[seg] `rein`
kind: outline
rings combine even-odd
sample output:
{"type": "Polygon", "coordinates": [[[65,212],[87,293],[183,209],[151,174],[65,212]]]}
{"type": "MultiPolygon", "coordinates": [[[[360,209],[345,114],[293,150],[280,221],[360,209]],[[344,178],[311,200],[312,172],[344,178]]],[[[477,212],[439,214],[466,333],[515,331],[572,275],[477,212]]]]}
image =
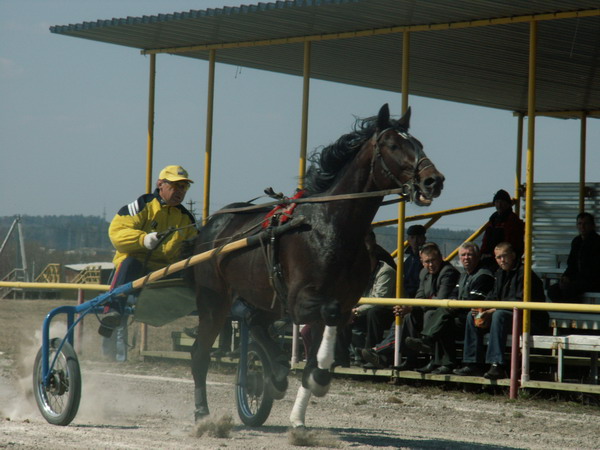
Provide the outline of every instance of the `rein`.
{"type": "Polygon", "coordinates": [[[222,214],[245,212],[268,208],[273,206],[286,205],[293,203],[321,203],[333,201],[379,197],[396,194],[401,195],[403,198],[393,201],[406,201],[406,199],[409,195],[406,191],[407,184],[402,187],[393,189],[362,193],[347,194],[343,194],[319,197],[312,197],[293,199],[286,197],[276,201],[263,204],[237,208],[230,208],[222,209],[213,213],[211,217],[215,215],[222,214]]]}

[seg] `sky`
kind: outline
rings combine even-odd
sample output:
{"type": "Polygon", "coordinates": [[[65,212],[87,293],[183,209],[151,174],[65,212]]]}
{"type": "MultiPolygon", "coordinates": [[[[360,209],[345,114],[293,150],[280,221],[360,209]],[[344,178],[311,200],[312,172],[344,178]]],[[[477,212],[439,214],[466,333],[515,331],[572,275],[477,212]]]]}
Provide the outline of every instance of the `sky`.
{"type": "MultiPolygon", "coordinates": [[[[103,19],[148,15],[239,5],[236,1],[200,0],[0,0],[0,216],[27,215],[104,215],[109,221],[120,207],[135,199],[145,191],[148,102],[149,58],[135,49],[49,33],[49,27],[103,19]]],[[[275,191],[291,195],[297,185],[300,146],[302,78],[216,63],[216,73],[211,212],[231,202],[248,200],[261,195],[266,187],[272,186],[275,191]]],[[[492,201],[493,192],[501,188],[514,193],[517,121],[510,112],[412,96],[408,99],[412,108],[411,133],[423,143],[426,153],[446,178],[444,192],[428,209],[407,205],[407,216],[492,201]]],[[[202,210],[208,64],[204,61],[169,55],[157,55],[154,180],[163,166],[176,163],[185,167],[195,181],[187,196],[198,215],[202,210]]],[[[383,103],[389,103],[393,116],[401,112],[401,94],[313,80],[310,85],[308,152],[326,146],[351,129],[356,117],[374,116],[383,103]]],[[[579,121],[540,118],[536,119],[535,181],[578,181],[579,121]]],[[[588,119],[588,181],[595,181],[600,167],[600,121],[588,119]]],[[[488,210],[452,216],[440,220],[435,226],[471,230],[483,224],[492,211],[488,210]]],[[[381,208],[376,220],[395,218],[398,208],[394,205],[381,208]]]]}

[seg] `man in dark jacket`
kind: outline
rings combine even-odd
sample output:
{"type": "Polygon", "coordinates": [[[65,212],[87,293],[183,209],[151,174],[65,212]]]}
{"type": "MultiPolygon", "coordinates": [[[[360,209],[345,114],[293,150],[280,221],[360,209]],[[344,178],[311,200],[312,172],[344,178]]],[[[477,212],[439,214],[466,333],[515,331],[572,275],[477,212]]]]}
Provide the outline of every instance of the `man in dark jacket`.
{"type": "Polygon", "coordinates": [[[524,223],[512,210],[512,200],[508,192],[501,189],[496,192],[493,198],[493,202],[496,210],[490,217],[488,223],[486,224],[481,246],[482,262],[493,270],[498,268],[494,259],[494,250],[497,245],[502,242],[507,242],[511,244],[518,258],[522,256],[524,249],[524,223]]]}
{"type": "MultiPolygon", "coordinates": [[[[513,313],[512,309],[500,309],[492,308],[479,313],[480,326],[475,325],[475,315],[469,314],[466,321],[463,357],[463,361],[469,369],[462,368],[459,375],[481,375],[484,353],[483,336],[489,332],[489,341],[485,357],[485,362],[490,365],[489,370],[482,376],[494,380],[507,377],[504,361],[507,336],[511,333],[513,313]]],[[[500,268],[496,271],[494,287],[488,295],[486,300],[515,301],[523,301],[524,267],[514,250],[511,244],[504,242],[497,245],[494,251],[496,261],[500,268]]],[[[532,271],[532,300],[539,301],[544,301],[545,297],[542,280],[532,271]]],[[[536,311],[532,315],[532,329],[534,333],[548,326],[547,312],[542,311],[536,311]]]]}
{"type": "MultiPolygon", "coordinates": [[[[423,332],[421,338],[417,339],[408,337],[406,343],[409,347],[415,350],[434,355],[431,363],[417,371],[424,373],[447,374],[452,373],[456,364],[456,346],[455,342],[464,332],[466,318],[468,311],[463,308],[440,308],[425,313],[423,332]]],[[[450,297],[462,300],[483,300],[494,286],[494,277],[491,271],[480,264],[480,250],[476,243],[466,242],[459,249],[459,258],[465,270],[461,275],[455,288],[450,297]]]]}
{"type": "MultiPolygon", "coordinates": [[[[439,247],[434,243],[427,243],[420,249],[420,258],[424,267],[421,271],[419,287],[415,298],[446,299],[450,297],[459,277],[459,272],[449,263],[444,261],[439,247]]],[[[400,335],[400,353],[407,359],[399,365],[399,370],[409,370],[415,368],[417,361],[417,352],[407,347],[405,343],[408,337],[419,337],[423,328],[423,319],[426,311],[432,311],[437,308],[416,307],[403,305],[394,307],[394,313],[403,317],[400,335]]],[[[395,341],[393,334],[372,349],[363,349],[361,353],[364,360],[379,368],[385,367],[390,364],[394,349],[395,341]]]]}
{"type": "Polygon", "coordinates": [[[590,213],[583,212],[577,215],[577,227],[579,235],[572,240],[570,253],[567,262],[567,267],[558,284],[551,285],[548,292],[550,300],[560,302],[578,302],[583,292],[600,292],[600,236],[596,231],[594,218],[590,213]]]}

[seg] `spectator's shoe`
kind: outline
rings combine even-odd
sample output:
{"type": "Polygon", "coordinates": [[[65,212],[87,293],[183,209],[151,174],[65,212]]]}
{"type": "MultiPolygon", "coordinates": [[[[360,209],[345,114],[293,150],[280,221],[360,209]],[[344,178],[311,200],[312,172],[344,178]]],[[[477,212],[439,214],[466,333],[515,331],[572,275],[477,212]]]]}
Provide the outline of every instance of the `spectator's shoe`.
{"type": "Polygon", "coordinates": [[[404,370],[414,370],[416,367],[416,362],[412,360],[405,360],[398,366],[394,368],[401,371],[404,370]]]}
{"type": "Polygon", "coordinates": [[[365,349],[361,349],[361,355],[364,361],[371,364],[376,368],[380,369],[384,369],[388,367],[388,363],[387,358],[383,355],[378,354],[378,353],[371,349],[363,348],[365,349]]]}
{"type": "Polygon", "coordinates": [[[407,346],[413,350],[427,354],[433,354],[433,345],[430,339],[424,338],[417,338],[407,337],[405,341],[407,346]]]}
{"type": "Polygon", "coordinates": [[[185,327],[187,328],[183,328],[183,331],[186,336],[196,339],[198,334],[198,327],[185,327]]]}
{"type": "Polygon", "coordinates": [[[108,312],[100,316],[100,326],[98,332],[102,337],[110,338],[115,328],[119,326],[121,323],[122,316],[118,311],[114,310],[109,310],[108,312]]]}
{"type": "Polygon", "coordinates": [[[496,380],[501,379],[508,378],[507,372],[506,371],[504,367],[500,364],[495,363],[491,365],[489,370],[483,375],[485,379],[496,380]]]}
{"type": "Polygon", "coordinates": [[[438,375],[443,375],[452,374],[453,372],[453,366],[451,365],[443,365],[436,368],[430,372],[431,374],[438,375]]]}
{"type": "Polygon", "coordinates": [[[221,349],[219,348],[212,351],[211,352],[211,357],[219,359],[224,357],[228,355],[229,351],[225,349],[221,349]]]}
{"type": "Polygon", "coordinates": [[[463,367],[458,369],[456,369],[452,372],[456,375],[465,376],[482,376],[483,374],[483,370],[478,365],[472,364],[468,364],[463,367]]]}
{"type": "Polygon", "coordinates": [[[437,366],[432,362],[434,361],[430,361],[426,366],[419,368],[416,369],[416,371],[423,374],[427,374],[433,372],[434,368],[435,370],[437,366]]]}
{"type": "Polygon", "coordinates": [[[334,361],[332,364],[331,369],[333,369],[337,367],[345,368],[349,368],[350,366],[350,360],[339,360],[341,361],[334,360],[334,361]]]}

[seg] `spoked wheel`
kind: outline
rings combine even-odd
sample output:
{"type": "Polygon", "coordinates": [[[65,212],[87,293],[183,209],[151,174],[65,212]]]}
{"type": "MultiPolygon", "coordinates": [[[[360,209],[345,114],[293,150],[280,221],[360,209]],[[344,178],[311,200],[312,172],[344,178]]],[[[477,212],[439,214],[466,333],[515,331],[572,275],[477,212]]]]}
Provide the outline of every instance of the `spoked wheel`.
{"type": "MultiPolygon", "coordinates": [[[[43,382],[42,363],[42,349],[39,350],[34,363],[33,386],[35,400],[42,415],[50,424],[66,426],[73,420],[78,410],[81,396],[81,377],[79,363],[75,352],[69,343],[65,342],[51,372],[49,385],[45,386],[43,382]]],[[[61,341],[60,339],[52,339],[49,343],[49,365],[53,360],[61,341]]]]}
{"type": "Polygon", "coordinates": [[[269,387],[271,370],[267,357],[262,347],[255,343],[250,343],[248,347],[245,379],[242,379],[241,372],[241,365],[238,369],[236,384],[236,400],[238,413],[240,418],[245,425],[255,427],[261,426],[265,422],[269,415],[273,404],[273,399],[269,387]]]}

